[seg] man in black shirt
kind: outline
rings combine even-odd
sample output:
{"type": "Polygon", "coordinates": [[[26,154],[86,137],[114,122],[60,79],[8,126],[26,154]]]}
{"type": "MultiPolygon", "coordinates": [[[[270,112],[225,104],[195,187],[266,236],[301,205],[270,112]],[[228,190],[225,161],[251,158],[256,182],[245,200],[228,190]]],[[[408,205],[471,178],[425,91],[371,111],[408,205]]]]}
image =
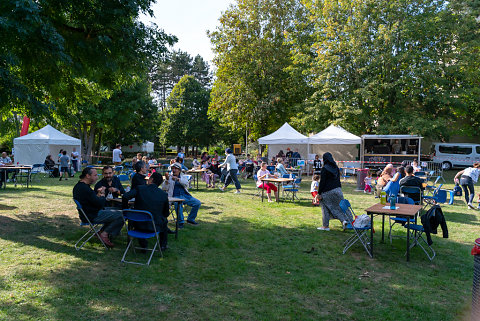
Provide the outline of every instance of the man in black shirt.
{"type": "MultiPolygon", "coordinates": [[[[77,200],[81,205],[85,213],[90,221],[95,224],[104,224],[101,233],[98,234],[102,240],[107,246],[112,247],[115,245],[110,241],[109,236],[114,236],[118,235],[124,224],[122,211],[109,208],[108,209],[104,209],[106,199],[105,198],[106,187],[100,187],[96,193],[91,189],[90,185],[96,182],[98,175],[95,169],[87,167],[83,170],[79,182],[73,187],[73,198],[77,200]]],[[[84,218],[80,215],[80,219],[85,222],[84,218]]]]}
{"type": "MultiPolygon", "coordinates": [[[[137,210],[142,210],[149,211],[153,217],[156,231],[160,233],[160,243],[162,250],[165,250],[167,246],[167,234],[168,230],[167,225],[167,218],[169,215],[169,203],[167,193],[158,187],[163,183],[163,178],[161,174],[155,172],[149,177],[147,185],[140,185],[128,192],[124,194],[122,199],[123,203],[123,208],[128,208],[128,200],[135,198],[134,208],[137,210]]],[[[132,225],[130,222],[128,227],[132,227],[136,230],[148,232],[154,232],[151,222],[136,222],[132,225]]],[[[140,245],[145,248],[148,247],[146,243],[141,242],[142,239],[139,239],[140,245]]]]}
{"type": "MultiPolygon", "coordinates": [[[[407,167],[406,165],[405,171],[407,176],[401,179],[399,183],[401,188],[403,186],[408,186],[419,187],[423,192],[424,188],[422,182],[423,184],[423,179],[422,179],[418,177],[414,176],[414,170],[412,166],[408,165],[407,167]]],[[[410,198],[417,203],[420,202],[421,194],[419,193],[404,193],[406,196],[410,198]]]]}
{"type": "Polygon", "coordinates": [[[141,185],[145,185],[146,183],[146,176],[147,170],[145,162],[144,162],[140,160],[136,162],[134,166],[136,173],[132,176],[131,183],[131,188],[134,189],[138,186],[141,185]]]}
{"type": "Polygon", "coordinates": [[[107,165],[102,169],[102,173],[103,177],[100,181],[97,182],[94,188],[94,192],[98,192],[98,188],[105,187],[107,196],[110,192],[114,198],[117,198],[125,193],[125,191],[118,177],[113,174],[113,168],[107,165]]]}

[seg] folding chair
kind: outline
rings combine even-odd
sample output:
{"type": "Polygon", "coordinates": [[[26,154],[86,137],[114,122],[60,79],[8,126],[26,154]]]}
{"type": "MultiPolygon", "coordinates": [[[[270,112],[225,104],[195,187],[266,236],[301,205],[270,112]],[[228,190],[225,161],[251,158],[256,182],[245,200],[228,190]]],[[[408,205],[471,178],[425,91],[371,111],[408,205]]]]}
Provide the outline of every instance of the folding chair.
{"type": "Polygon", "coordinates": [[[428,206],[432,206],[438,203],[445,203],[447,200],[447,191],[445,190],[441,190],[442,185],[444,184],[441,184],[436,187],[431,196],[424,196],[423,198],[425,202],[426,203],[425,208],[428,206]]]}
{"type": "Polygon", "coordinates": [[[355,214],[351,206],[349,201],[345,199],[341,200],[339,205],[343,212],[345,213],[348,220],[345,229],[354,231],[353,235],[348,238],[344,243],[344,247],[343,254],[345,254],[349,248],[359,241],[361,242],[364,248],[368,252],[369,256],[373,258],[371,251],[370,243],[370,239],[368,237],[367,233],[372,227],[372,222],[370,222],[370,225],[365,227],[355,227],[353,221],[353,217],[355,217],[355,214]]]}
{"type": "Polygon", "coordinates": [[[291,193],[292,195],[292,201],[295,201],[295,199],[299,200],[299,198],[297,196],[297,192],[299,191],[299,187],[302,180],[302,178],[298,177],[297,179],[296,177],[292,185],[283,187],[283,194],[287,196],[291,193]]]}
{"type": "Polygon", "coordinates": [[[77,210],[81,218],[83,217],[84,218],[86,222],[85,223],[82,219],[80,225],[80,226],[84,227],[85,226],[89,227],[89,229],[75,244],[75,248],[77,251],[81,249],[93,236],[97,236],[98,239],[107,250],[109,249],[100,237],[98,232],[100,231],[103,226],[103,224],[95,224],[90,221],[88,217],[85,213],[81,205],[77,200],[73,199],[77,207],[77,210]],[[78,244],[83,241],[83,242],[80,247],[78,244]]]}
{"type": "MultiPolygon", "coordinates": [[[[390,240],[390,243],[392,243],[393,238],[403,238],[403,236],[393,236],[392,233],[392,229],[395,224],[399,224],[404,225],[407,223],[407,220],[410,220],[410,224],[414,224],[416,220],[412,218],[410,219],[402,217],[390,217],[389,221],[390,225],[389,233],[388,236],[390,240]]],[[[397,203],[400,204],[409,204],[414,205],[414,200],[408,197],[398,197],[397,199],[397,203]]]]}
{"type": "Polygon", "coordinates": [[[157,232],[154,220],[152,215],[149,211],[127,209],[123,211],[123,216],[128,228],[127,227],[127,232],[128,244],[126,249],[120,262],[126,263],[142,265],[149,265],[154,254],[157,249],[160,253],[161,257],[163,257],[163,252],[162,254],[159,238],[159,232],[157,232]],[[125,258],[128,252],[131,246],[135,253],[135,249],[139,249],[149,251],[151,251],[151,255],[146,263],[143,263],[131,261],[126,261],[125,258]],[[153,232],[144,232],[137,230],[132,229],[128,226],[130,222],[151,222],[153,228],[153,232]],[[155,246],[151,249],[146,249],[138,247],[132,246],[133,239],[141,239],[146,240],[151,238],[155,238],[155,246]]]}
{"type": "Polygon", "coordinates": [[[253,174],[253,179],[255,183],[255,185],[256,191],[252,198],[254,198],[258,196],[259,197],[261,197],[262,193],[262,188],[257,187],[256,183],[258,179],[258,176],[255,174],[253,174]]]}
{"type": "Polygon", "coordinates": [[[123,170],[124,167],[120,165],[116,166],[115,165],[114,171],[115,173],[120,174],[123,170]]]}
{"type": "MultiPolygon", "coordinates": [[[[436,254],[434,250],[427,242],[423,237],[424,229],[422,225],[414,224],[410,224],[409,229],[410,227],[410,235],[406,237],[410,237],[411,239],[410,249],[417,245],[422,249],[429,259],[431,262],[436,255],[436,254]],[[429,249],[430,253],[427,250],[421,243],[422,241],[426,247],[429,249]]],[[[407,225],[403,227],[407,228],[407,225]]],[[[404,254],[407,255],[407,253],[404,254]]]]}
{"type": "Polygon", "coordinates": [[[44,167],[44,164],[34,164],[33,163],[32,168],[30,175],[30,182],[32,182],[34,177],[38,175],[44,167]]]}
{"type": "Polygon", "coordinates": [[[124,182],[130,182],[130,180],[129,176],[125,174],[122,174],[117,176],[122,184],[123,181],[124,182]]]}
{"type": "Polygon", "coordinates": [[[427,185],[425,188],[426,193],[427,195],[433,191],[436,187],[437,183],[440,181],[441,177],[442,176],[437,176],[437,177],[433,184],[431,185],[427,185]]]}
{"type": "Polygon", "coordinates": [[[424,204],[423,203],[423,194],[421,188],[417,186],[401,186],[400,189],[400,193],[407,197],[411,198],[413,199],[412,195],[418,194],[419,196],[419,201],[415,201],[414,199],[415,204],[420,205],[424,204]]]}

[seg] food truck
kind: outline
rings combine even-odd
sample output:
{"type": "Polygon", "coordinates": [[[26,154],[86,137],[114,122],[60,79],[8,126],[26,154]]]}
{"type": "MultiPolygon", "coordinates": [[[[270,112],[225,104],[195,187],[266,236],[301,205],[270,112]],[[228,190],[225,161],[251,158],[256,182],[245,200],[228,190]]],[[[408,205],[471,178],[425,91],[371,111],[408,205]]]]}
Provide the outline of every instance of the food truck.
{"type": "Polygon", "coordinates": [[[400,163],[405,160],[409,162],[416,160],[420,164],[421,146],[421,139],[424,137],[413,135],[362,135],[361,137],[362,141],[360,151],[360,159],[362,164],[362,168],[376,168],[383,167],[389,163],[400,163]]]}

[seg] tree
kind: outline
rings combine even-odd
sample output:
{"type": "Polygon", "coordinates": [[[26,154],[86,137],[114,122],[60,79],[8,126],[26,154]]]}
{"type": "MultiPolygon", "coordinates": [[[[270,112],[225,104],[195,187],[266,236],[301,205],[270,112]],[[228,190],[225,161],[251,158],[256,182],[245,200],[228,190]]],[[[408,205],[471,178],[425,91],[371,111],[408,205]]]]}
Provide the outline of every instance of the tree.
{"type": "Polygon", "coordinates": [[[248,123],[251,136],[255,139],[278,128],[294,114],[294,106],[302,102],[307,95],[307,88],[303,79],[288,71],[292,63],[289,44],[285,42],[285,35],[292,27],[297,14],[297,2],[292,0],[239,0],[237,5],[232,6],[220,17],[220,25],[214,32],[208,33],[214,47],[215,57],[214,62],[217,67],[216,78],[212,90],[212,100],[210,106],[211,117],[224,120],[221,124],[237,132],[244,131],[248,123]]]}
{"type": "MultiPolygon", "coordinates": [[[[449,1],[407,0],[387,2],[378,0],[340,1],[315,1],[305,0],[308,11],[308,24],[299,25],[295,32],[289,35],[296,49],[296,60],[309,66],[305,73],[315,91],[306,104],[306,117],[300,117],[307,130],[317,130],[322,128],[313,128],[311,119],[323,119],[329,122],[335,122],[356,133],[376,133],[380,134],[407,133],[444,138],[450,133],[452,120],[458,120],[473,102],[464,98],[473,96],[473,83],[465,81],[471,75],[478,82],[478,71],[474,75],[470,67],[478,58],[478,25],[463,2],[449,1]]],[[[478,110],[478,99],[473,108],[478,110]]]]}
{"type": "Polygon", "coordinates": [[[194,59],[186,52],[179,50],[172,53],[165,53],[155,64],[151,75],[152,87],[158,98],[161,109],[165,109],[167,102],[167,98],[173,88],[184,75],[193,75],[205,88],[209,87],[212,78],[210,72],[208,62],[207,64],[199,54],[194,59]]]}
{"type": "Polygon", "coordinates": [[[165,146],[175,145],[176,146],[208,146],[210,143],[212,128],[212,124],[208,117],[209,91],[202,86],[193,76],[185,75],[181,79],[173,89],[167,100],[167,108],[162,111],[160,117],[161,123],[159,137],[160,135],[160,143],[165,146]]]}

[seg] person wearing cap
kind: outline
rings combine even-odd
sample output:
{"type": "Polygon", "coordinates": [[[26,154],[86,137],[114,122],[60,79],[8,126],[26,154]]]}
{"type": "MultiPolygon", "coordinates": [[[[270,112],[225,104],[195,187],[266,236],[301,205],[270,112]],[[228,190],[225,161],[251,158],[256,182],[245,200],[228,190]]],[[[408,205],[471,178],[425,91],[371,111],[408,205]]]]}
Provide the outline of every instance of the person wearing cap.
{"type": "MultiPolygon", "coordinates": [[[[174,163],[170,165],[172,173],[165,173],[165,180],[162,186],[163,190],[167,191],[168,197],[174,197],[184,199],[183,203],[191,207],[191,210],[189,214],[187,219],[187,223],[194,225],[199,225],[195,220],[199,209],[201,205],[200,201],[192,196],[188,191],[189,182],[186,176],[182,172],[182,167],[180,163],[174,163]]],[[[178,218],[178,224],[179,228],[183,228],[184,224],[183,206],[176,203],[175,208],[178,218]]]]}
{"type": "Polygon", "coordinates": [[[240,193],[241,186],[238,180],[238,175],[237,177],[238,169],[238,165],[236,161],[236,159],[231,148],[227,148],[225,152],[227,156],[224,162],[218,167],[224,167],[226,168],[228,172],[226,177],[224,186],[219,188],[221,191],[225,191],[226,187],[233,181],[235,185],[236,189],[235,193],[240,193]]]}
{"type": "MultiPolygon", "coordinates": [[[[89,220],[94,224],[104,224],[99,235],[103,242],[109,247],[113,247],[115,245],[110,241],[110,237],[118,235],[124,224],[123,215],[121,210],[110,208],[104,208],[106,201],[105,195],[106,187],[100,187],[96,192],[89,186],[97,181],[98,177],[97,171],[93,168],[87,167],[81,173],[79,182],[73,187],[73,198],[79,202],[89,220]]],[[[79,216],[83,223],[87,223],[83,216],[79,216]]]]}
{"type": "MultiPolygon", "coordinates": [[[[129,200],[135,198],[134,208],[137,210],[144,210],[149,212],[152,214],[156,230],[159,234],[160,244],[162,251],[167,248],[168,223],[167,218],[169,215],[169,203],[167,193],[158,188],[163,182],[163,176],[155,171],[149,178],[146,185],[137,186],[136,188],[124,194],[122,198],[122,204],[124,209],[129,208],[128,203],[129,200]]],[[[134,222],[132,229],[147,232],[154,232],[151,222],[134,222]]],[[[140,246],[143,248],[148,248],[148,241],[143,239],[139,239],[140,246]]]]}

